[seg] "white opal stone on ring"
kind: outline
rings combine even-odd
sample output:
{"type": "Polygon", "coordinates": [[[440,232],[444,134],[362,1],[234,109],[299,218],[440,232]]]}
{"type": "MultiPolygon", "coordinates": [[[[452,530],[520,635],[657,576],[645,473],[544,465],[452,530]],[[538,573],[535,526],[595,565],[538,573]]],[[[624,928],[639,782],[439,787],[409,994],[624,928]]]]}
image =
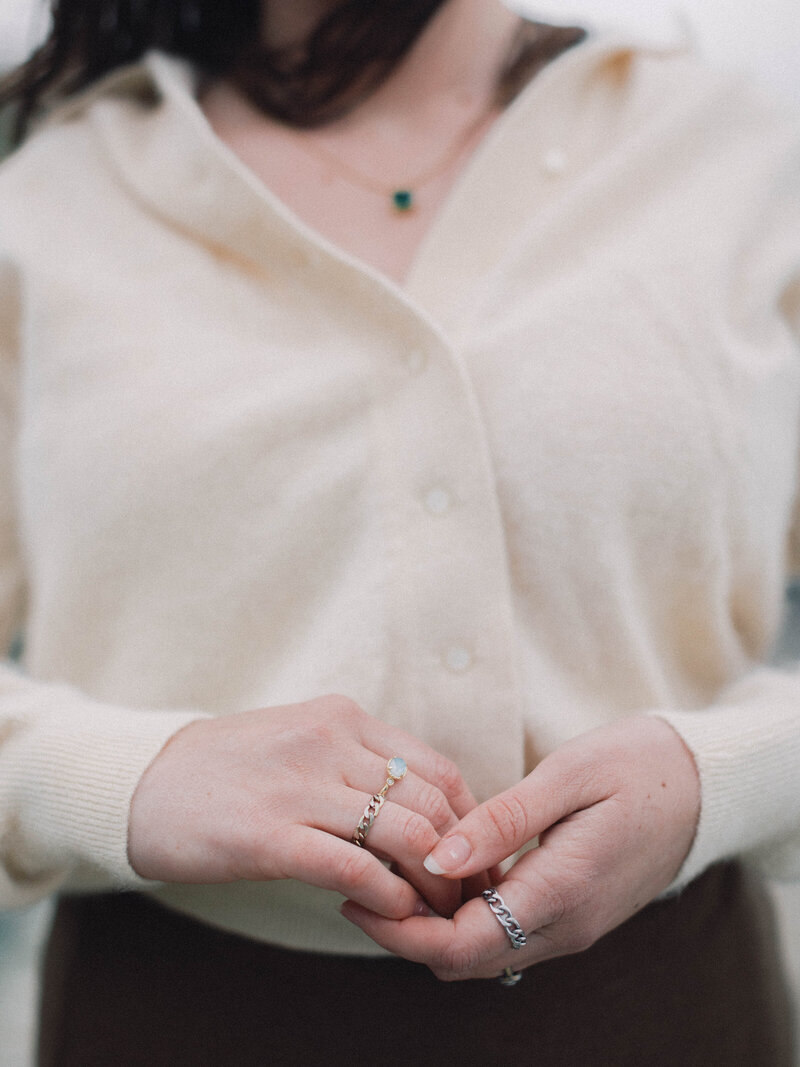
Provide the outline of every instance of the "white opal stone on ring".
{"type": "Polygon", "coordinates": [[[400,757],[393,757],[387,761],[386,767],[388,776],[385,783],[378,793],[372,796],[355,830],[351,839],[356,846],[363,847],[366,836],[385,800],[387,792],[397,781],[402,779],[407,774],[407,763],[400,757]]]}
{"type": "Polygon", "coordinates": [[[387,763],[386,767],[388,776],[386,781],[379,794],[381,796],[385,796],[391,786],[406,775],[407,771],[407,764],[401,757],[392,757],[387,763]]]}
{"type": "Polygon", "coordinates": [[[407,764],[401,757],[392,757],[387,763],[387,771],[391,779],[396,781],[401,779],[407,774],[407,764]]]}

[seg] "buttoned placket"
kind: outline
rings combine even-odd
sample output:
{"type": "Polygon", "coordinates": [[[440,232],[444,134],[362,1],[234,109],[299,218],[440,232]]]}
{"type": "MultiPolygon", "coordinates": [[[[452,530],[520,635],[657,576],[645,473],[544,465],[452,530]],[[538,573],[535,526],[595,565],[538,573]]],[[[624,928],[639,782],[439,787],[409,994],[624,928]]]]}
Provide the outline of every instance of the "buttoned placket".
{"type": "MultiPolygon", "coordinates": [[[[290,284],[334,286],[340,299],[353,301],[355,315],[366,307],[381,321],[384,350],[376,354],[374,415],[376,458],[383,488],[390,579],[391,670],[403,679],[404,725],[470,768],[471,784],[477,795],[488,795],[513,783],[524,773],[522,710],[516,679],[514,627],[508,561],[493,468],[478,399],[458,347],[468,321],[456,322],[457,300],[491,264],[516,224],[513,205],[498,225],[482,232],[482,247],[463,248],[472,209],[470,181],[480,187],[502,153],[502,132],[492,131],[429,232],[403,288],[327,242],[284,207],[214,136],[169,59],[150,57],[157,77],[165,87],[164,113],[153,137],[137,145],[135,157],[122,162],[121,175],[153,206],[200,239],[229,248],[267,284],[290,284]],[[195,128],[195,154],[185,152],[186,126],[195,128]],[[463,720],[476,724],[465,737],[463,720]]],[[[125,155],[112,114],[103,131],[115,152],[125,155]]],[[[513,113],[500,121],[512,128],[519,117],[513,113]]],[[[529,187],[514,195],[530,197],[529,187]]]]}
{"type": "Polygon", "coordinates": [[[423,371],[404,368],[394,388],[386,389],[375,415],[387,511],[388,540],[391,554],[393,608],[398,623],[393,651],[399,672],[408,679],[408,727],[470,769],[470,785],[480,794],[489,795],[521,776],[523,752],[521,710],[515,683],[514,648],[508,565],[492,467],[473,386],[456,352],[437,331],[430,329],[423,371]],[[465,718],[476,726],[464,732],[465,718]]]}

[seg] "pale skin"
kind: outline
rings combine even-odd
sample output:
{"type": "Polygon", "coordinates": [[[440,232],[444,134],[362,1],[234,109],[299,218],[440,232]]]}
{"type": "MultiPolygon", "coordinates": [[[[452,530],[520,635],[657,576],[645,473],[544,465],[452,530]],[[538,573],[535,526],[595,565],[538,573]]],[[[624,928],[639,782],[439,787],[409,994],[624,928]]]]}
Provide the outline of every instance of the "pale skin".
{"type": "Polygon", "coordinates": [[[418,915],[397,921],[378,916],[351,900],[343,906],[342,913],[384,947],[408,959],[426,964],[443,981],[494,977],[509,966],[518,971],[546,959],[582,951],[631,916],[671,884],[691,846],[700,806],[699,782],[692,757],[672,728],[657,718],[639,716],[580,735],[548,756],[522,782],[470,812],[434,849],[426,865],[445,872],[442,880],[463,878],[496,865],[539,836],[539,847],[525,853],[494,885],[527,935],[527,946],[516,951],[481,897],[467,902],[451,918],[418,915]]]}
{"type": "MultiPolygon", "coordinates": [[[[403,957],[423,963],[444,980],[496,977],[507,965],[519,970],[543,959],[581,950],[645,905],[672,883],[691,845],[700,810],[700,785],[693,758],[673,729],[657,717],[633,717],[575,738],[546,758],[519,784],[477,807],[457,767],[423,742],[368,714],[344,697],[320,697],[295,706],[259,709],[191,723],[173,736],[144,774],[131,801],[128,857],[139,875],[164,881],[201,883],[292,878],[339,892],[347,898],[342,913],[380,944],[403,957]],[[403,755],[411,770],[392,790],[362,849],[349,842],[362,810],[384,781],[386,760],[403,755]],[[487,870],[529,937],[526,949],[513,952],[504,932],[476,891],[488,884],[487,870]],[[538,836],[541,846],[525,854],[503,877],[495,867],[538,836]]],[[[224,83],[212,87],[201,103],[215,132],[291,210],[331,242],[401,283],[453,183],[493,121],[490,92],[517,21],[494,0],[448,0],[390,80],[348,117],[315,131],[294,131],[261,115],[224,83]],[[308,137],[359,170],[403,181],[409,159],[420,173],[475,121],[474,133],[448,168],[426,187],[413,218],[393,216],[384,199],[358,187],[305,150],[308,137]]],[[[324,0],[271,2],[263,33],[273,42],[301,35],[326,7],[324,0]]]]}
{"type": "MultiPolygon", "coordinates": [[[[330,242],[401,283],[451,187],[497,116],[492,99],[496,77],[518,24],[518,18],[494,0],[450,0],[435,16],[400,67],[376,93],[343,119],[314,130],[297,130],[268,119],[223,82],[211,88],[201,101],[204,113],[217,134],[289,208],[330,242]],[[308,152],[309,142],[390,189],[437,165],[449,146],[463,144],[463,149],[446,169],[422,189],[414,213],[402,217],[387,209],[388,197],[353,184],[338,171],[336,164],[308,152]]],[[[330,5],[318,0],[308,0],[297,6],[290,0],[270,5],[272,31],[267,39],[283,42],[303,33],[310,20],[330,5]]]]}
{"type": "Polygon", "coordinates": [[[132,800],[129,830],[129,860],[143,877],[179,883],[222,883],[240,879],[267,880],[291,878],[342,893],[378,914],[396,919],[427,910],[426,900],[441,914],[452,914],[461,901],[460,884],[433,876],[422,867],[423,859],[449,828],[474,807],[474,800],[455,765],[419,740],[370,716],[347,698],[333,695],[290,706],[267,708],[191,723],[173,736],[142,777],[132,800]],[[368,836],[369,848],[359,848],[349,840],[367,803],[385,782],[387,759],[401,754],[410,768],[406,776],[394,785],[368,836]],[[390,872],[376,857],[393,860],[394,869],[390,872]]]}

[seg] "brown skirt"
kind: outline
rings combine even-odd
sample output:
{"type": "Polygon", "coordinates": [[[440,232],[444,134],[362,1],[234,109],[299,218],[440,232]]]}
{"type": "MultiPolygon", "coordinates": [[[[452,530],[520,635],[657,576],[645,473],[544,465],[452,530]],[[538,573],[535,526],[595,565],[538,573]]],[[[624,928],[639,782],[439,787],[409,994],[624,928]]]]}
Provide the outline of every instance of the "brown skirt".
{"type": "Polygon", "coordinates": [[[503,988],[496,980],[440,983],[423,967],[396,959],[373,960],[292,952],[263,945],[204,926],[133,893],[61,900],[45,957],[39,1065],[46,1067],[259,1067],[266,1065],[471,1065],[576,1067],[792,1067],[790,1008],[778,960],[772,916],[764,894],[734,863],[714,867],[677,898],[653,904],[583,953],[530,967],[517,987],[503,988]]]}

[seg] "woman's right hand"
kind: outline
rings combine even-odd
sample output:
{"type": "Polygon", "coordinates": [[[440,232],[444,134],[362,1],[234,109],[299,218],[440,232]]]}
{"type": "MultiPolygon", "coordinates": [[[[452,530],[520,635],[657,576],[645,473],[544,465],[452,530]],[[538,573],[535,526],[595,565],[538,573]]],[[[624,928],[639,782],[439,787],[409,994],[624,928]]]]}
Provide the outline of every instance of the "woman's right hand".
{"type": "Polygon", "coordinates": [[[366,714],[346,697],[328,696],[302,703],[194,721],[173,735],[140,779],[131,802],[128,847],[131,866],[142,877],[168,882],[201,883],[292,878],[338,892],[387,918],[401,919],[424,910],[423,900],[438,914],[450,917],[461,902],[461,885],[429,874],[421,863],[442,836],[476,805],[455,764],[419,740],[366,714]],[[392,787],[362,849],[352,843],[351,836],[371,796],[380,790],[387,778],[386,763],[392,755],[405,758],[409,773],[392,787]],[[391,871],[379,859],[392,861],[391,871]]]}

